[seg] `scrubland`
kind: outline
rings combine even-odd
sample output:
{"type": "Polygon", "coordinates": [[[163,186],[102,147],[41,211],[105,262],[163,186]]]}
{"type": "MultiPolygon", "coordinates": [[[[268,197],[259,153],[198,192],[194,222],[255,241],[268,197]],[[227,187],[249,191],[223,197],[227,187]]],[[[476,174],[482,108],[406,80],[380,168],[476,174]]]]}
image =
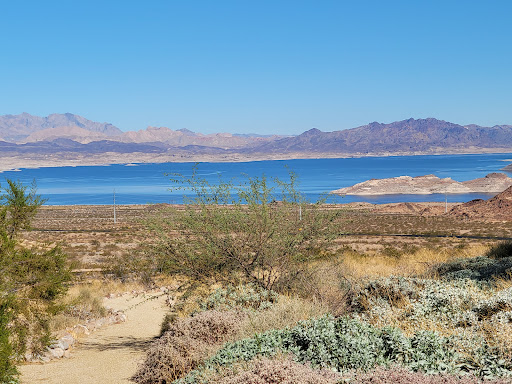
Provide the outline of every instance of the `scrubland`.
{"type": "MultiPolygon", "coordinates": [[[[512,237],[512,222],[490,223],[476,220],[462,220],[444,215],[434,216],[378,212],[364,208],[329,206],[329,210],[338,212],[329,228],[330,241],[326,249],[316,250],[311,258],[300,260],[302,277],[298,283],[285,280],[269,289],[252,279],[223,275],[223,268],[235,268],[230,264],[200,264],[205,268],[213,268],[207,279],[191,279],[182,265],[168,265],[162,262],[171,256],[169,244],[162,248],[160,234],[147,228],[147,217],[176,218],[176,208],[169,213],[164,206],[118,207],[116,225],[112,219],[111,207],[43,207],[35,218],[32,231],[24,233],[24,243],[60,244],[72,262],[75,280],[61,304],[68,309],[53,321],[55,329],[89,316],[102,315],[101,298],[108,293],[172,283],[175,288],[168,316],[162,320],[162,335],[149,348],[132,380],[137,383],[338,383],[476,383],[483,380],[500,383],[512,382],[512,246],[501,239],[512,237]]],[[[280,263],[275,271],[277,280],[291,271],[280,263]]],[[[184,235],[176,230],[170,234],[172,238],[184,235]]],[[[255,272],[264,277],[266,271],[261,268],[255,272]]]]}

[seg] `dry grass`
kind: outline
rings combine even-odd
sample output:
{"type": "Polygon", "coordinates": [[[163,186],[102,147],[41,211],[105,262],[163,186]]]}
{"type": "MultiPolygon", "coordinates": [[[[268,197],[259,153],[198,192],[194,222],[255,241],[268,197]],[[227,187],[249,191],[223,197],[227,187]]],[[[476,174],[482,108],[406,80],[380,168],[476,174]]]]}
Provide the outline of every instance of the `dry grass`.
{"type": "Polygon", "coordinates": [[[98,318],[106,316],[108,312],[104,305],[104,298],[110,294],[119,294],[127,292],[138,291],[142,290],[143,286],[137,282],[124,282],[113,280],[89,280],[80,284],[76,284],[70,287],[64,297],[60,299],[59,305],[65,308],[63,312],[52,318],[50,326],[53,331],[59,331],[72,326],[82,323],[86,320],[94,318],[98,318]]]}
{"type": "Polygon", "coordinates": [[[461,258],[469,258],[485,254],[489,247],[482,245],[473,245],[462,248],[442,248],[438,249],[426,248],[421,248],[410,253],[399,253],[396,255],[390,255],[386,253],[378,253],[370,255],[347,251],[343,255],[343,265],[346,276],[352,280],[359,280],[363,278],[372,278],[393,276],[404,276],[421,275],[427,273],[434,265],[456,259],[461,258]]]}
{"type": "Polygon", "coordinates": [[[272,329],[280,329],[296,325],[299,321],[319,317],[329,312],[329,307],[324,303],[306,300],[297,297],[285,296],[281,295],[276,303],[268,309],[248,314],[248,316],[244,321],[239,332],[235,339],[240,339],[248,337],[252,337],[255,333],[265,332],[272,329]]]}
{"type": "Polygon", "coordinates": [[[506,277],[500,278],[495,279],[496,288],[499,290],[502,290],[507,289],[512,287],[512,271],[509,271],[506,277]]]}

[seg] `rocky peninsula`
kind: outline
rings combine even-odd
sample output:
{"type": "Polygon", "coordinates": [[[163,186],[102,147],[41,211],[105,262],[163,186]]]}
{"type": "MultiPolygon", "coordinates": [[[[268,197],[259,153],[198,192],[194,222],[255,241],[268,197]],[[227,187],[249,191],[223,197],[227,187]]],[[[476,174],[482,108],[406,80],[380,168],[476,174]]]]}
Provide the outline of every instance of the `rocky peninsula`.
{"type": "Polygon", "coordinates": [[[459,182],[449,178],[440,178],[434,175],[429,175],[413,177],[409,176],[402,176],[384,179],[373,179],[347,187],[332,191],[333,194],[346,195],[374,195],[397,194],[452,194],[475,193],[498,193],[503,191],[512,185],[512,179],[503,173],[491,173],[482,178],[459,182]]]}

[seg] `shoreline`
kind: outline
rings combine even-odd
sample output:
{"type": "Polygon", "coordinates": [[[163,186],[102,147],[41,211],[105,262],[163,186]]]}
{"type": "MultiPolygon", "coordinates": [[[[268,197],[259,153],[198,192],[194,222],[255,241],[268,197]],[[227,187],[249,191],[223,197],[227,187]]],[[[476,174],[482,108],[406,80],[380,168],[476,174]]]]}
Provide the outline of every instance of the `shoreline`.
{"type": "MultiPolygon", "coordinates": [[[[277,161],[309,159],[332,159],[378,157],[423,156],[464,155],[495,154],[507,154],[512,153],[512,149],[482,149],[482,150],[403,152],[380,152],[361,154],[363,153],[292,153],[276,155],[248,155],[235,153],[221,156],[215,155],[196,155],[168,154],[128,153],[116,153],[110,152],[99,154],[72,156],[59,153],[50,155],[18,154],[11,156],[0,156],[0,173],[19,171],[23,169],[54,168],[88,166],[132,165],[143,164],[172,163],[236,163],[266,161],[277,161]]],[[[502,162],[508,162],[504,158],[502,162]]]]}

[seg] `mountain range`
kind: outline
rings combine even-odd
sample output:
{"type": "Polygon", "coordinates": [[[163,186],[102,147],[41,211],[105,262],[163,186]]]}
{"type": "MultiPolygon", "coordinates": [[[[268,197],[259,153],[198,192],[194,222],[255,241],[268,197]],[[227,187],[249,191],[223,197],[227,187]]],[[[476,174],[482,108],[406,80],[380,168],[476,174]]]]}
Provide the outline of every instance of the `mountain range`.
{"type": "Polygon", "coordinates": [[[16,115],[8,115],[0,116],[0,139],[8,143],[21,144],[50,142],[60,139],[67,139],[82,144],[105,141],[138,144],[151,144],[157,147],[174,147],[197,146],[214,147],[224,149],[249,147],[280,138],[284,136],[238,135],[227,133],[218,133],[207,135],[193,132],[187,129],[174,130],[164,127],[149,127],[143,130],[123,132],[112,124],[95,122],[80,116],[69,113],[61,114],[52,114],[47,117],[34,116],[27,113],[16,115]]]}
{"type": "Polygon", "coordinates": [[[440,152],[465,149],[478,151],[496,148],[508,148],[512,150],[512,125],[501,125],[490,127],[483,127],[476,125],[470,125],[464,126],[432,118],[422,119],[415,119],[411,119],[385,124],[375,122],[355,128],[331,132],[323,132],[317,129],[312,129],[295,137],[285,138],[261,145],[253,150],[269,153],[284,152],[342,153],[355,154],[390,153],[440,152]]]}
{"type": "Polygon", "coordinates": [[[129,153],[176,153],[193,158],[196,154],[220,155],[224,156],[237,154],[246,158],[260,158],[281,156],[290,157],[354,156],[394,154],[448,153],[512,152],[512,125],[498,125],[491,127],[484,127],[472,124],[465,126],[433,118],[421,119],[408,119],[387,124],[375,122],[355,128],[330,132],[324,132],[314,128],[296,136],[270,136],[222,133],[208,134],[196,133],[186,129],[174,130],[164,127],[150,127],[142,130],[124,132],[110,123],[95,122],[71,113],[55,114],[43,117],[24,114],[0,116],[0,153],[14,152],[19,153],[99,153],[106,152],[129,153]]]}

